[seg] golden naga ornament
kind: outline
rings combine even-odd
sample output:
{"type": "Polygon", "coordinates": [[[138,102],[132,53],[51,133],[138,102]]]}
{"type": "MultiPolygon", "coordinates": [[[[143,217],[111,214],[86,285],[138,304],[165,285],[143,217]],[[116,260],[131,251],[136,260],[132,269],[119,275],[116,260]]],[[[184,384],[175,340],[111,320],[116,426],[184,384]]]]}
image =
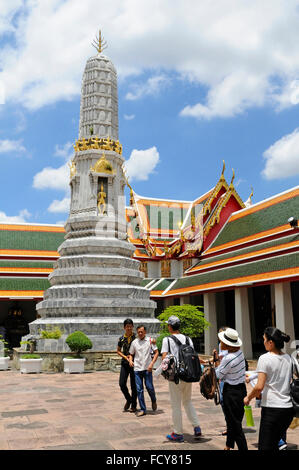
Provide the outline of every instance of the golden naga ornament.
{"type": "Polygon", "coordinates": [[[103,173],[112,175],[114,172],[113,168],[110,162],[106,159],[105,155],[104,151],[103,154],[97,162],[95,164],[93,168],[91,165],[90,170],[96,173],[103,173]]]}

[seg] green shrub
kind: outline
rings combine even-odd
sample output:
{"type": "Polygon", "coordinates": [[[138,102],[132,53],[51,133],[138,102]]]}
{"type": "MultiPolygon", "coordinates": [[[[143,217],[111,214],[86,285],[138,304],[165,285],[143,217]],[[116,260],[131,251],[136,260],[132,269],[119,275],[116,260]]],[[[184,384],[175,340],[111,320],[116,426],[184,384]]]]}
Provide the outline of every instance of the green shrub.
{"type": "Polygon", "coordinates": [[[71,351],[75,352],[77,357],[80,358],[81,356],[81,352],[92,348],[92,344],[91,340],[82,332],[80,331],[76,331],[72,333],[65,339],[67,344],[71,350],[71,351]]]}
{"type": "Polygon", "coordinates": [[[4,339],[2,335],[0,335],[0,342],[1,344],[2,342],[3,346],[0,344],[0,353],[2,349],[3,353],[4,358],[9,356],[8,351],[9,353],[9,348],[7,348],[8,344],[4,339]]]}
{"type": "Polygon", "coordinates": [[[157,339],[157,346],[160,352],[161,350],[163,338],[169,336],[168,326],[165,322],[169,317],[173,315],[177,316],[180,320],[180,332],[183,334],[192,338],[198,338],[201,336],[205,329],[209,328],[210,323],[205,320],[203,311],[199,309],[203,308],[193,305],[185,304],[180,306],[171,306],[165,309],[157,318],[161,321],[160,331],[160,335],[157,339]]]}
{"type": "Polygon", "coordinates": [[[40,355],[36,354],[25,354],[21,356],[21,359],[40,359],[41,357],[40,355]]]}
{"type": "Polygon", "coordinates": [[[62,331],[58,328],[60,327],[55,327],[50,330],[40,330],[39,332],[43,340],[44,339],[58,339],[61,337],[62,333],[62,331]]]}

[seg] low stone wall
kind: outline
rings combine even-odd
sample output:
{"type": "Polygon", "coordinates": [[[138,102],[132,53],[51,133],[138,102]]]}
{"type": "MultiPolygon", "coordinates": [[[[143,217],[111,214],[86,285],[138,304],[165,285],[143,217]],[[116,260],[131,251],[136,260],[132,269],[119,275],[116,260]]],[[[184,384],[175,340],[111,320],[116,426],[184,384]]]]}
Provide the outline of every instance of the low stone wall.
{"type": "MultiPolygon", "coordinates": [[[[120,370],[121,359],[117,354],[110,351],[102,351],[100,352],[93,351],[82,353],[82,357],[86,357],[85,367],[85,371],[93,371],[108,370],[116,372],[120,370]]],[[[71,352],[55,352],[35,351],[35,354],[39,354],[43,360],[42,365],[42,372],[63,372],[64,367],[63,360],[64,357],[75,357],[75,354],[71,352]]],[[[18,370],[20,369],[19,362],[20,357],[25,354],[29,353],[22,348],[14,348],[13,352],[12,365],[13,368],[18,370]]]]}

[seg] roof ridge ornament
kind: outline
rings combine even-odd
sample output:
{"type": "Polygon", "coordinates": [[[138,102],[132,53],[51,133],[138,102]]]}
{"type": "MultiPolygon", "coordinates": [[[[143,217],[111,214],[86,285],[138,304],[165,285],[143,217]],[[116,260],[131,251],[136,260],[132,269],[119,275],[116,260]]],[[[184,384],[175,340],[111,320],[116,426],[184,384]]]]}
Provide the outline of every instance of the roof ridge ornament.
{"type": "Polygon", "coordinates": [[[223,166],[221,175],[220,179],[224,179],[225,164],[225,162],[223,159],[223,166]]]}
{"type": "Polygon", "coordinates": [[[95,38],[92,43],[92,46],[96,48],[97,52],[99,53],[103,52],[103,50],[107,48],[107,43],[104,38],[103,36],[102,38],[101,30],[99,30],[99,34],[98,37],[95,38]]]}
{"type": "Polygon", "coordinates": [[[233,186],[233,182],[235,177],[235,173],[234,169],[232,169],[233,173],[233,174],[229,187],[232,188],[233,186]]]}

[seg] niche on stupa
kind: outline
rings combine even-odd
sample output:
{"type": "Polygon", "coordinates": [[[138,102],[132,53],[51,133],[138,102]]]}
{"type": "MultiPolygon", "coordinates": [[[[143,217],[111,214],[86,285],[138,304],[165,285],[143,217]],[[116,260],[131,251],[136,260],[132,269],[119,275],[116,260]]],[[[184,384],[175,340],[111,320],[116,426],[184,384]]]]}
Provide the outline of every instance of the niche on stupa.
{"type": "Polygon", "coordinates": [[[116,172],[114,170],[111,163],[107,160],[104,151],[102,155],[98,160],[93,167],[91,166],[90,170],[91,192],[92,196],[91,197],[96,204],[96,211],[97,215],[108,215],[108,206],[111,205],[113,197],[111,193],[112,191],[112,183],[115,177],[116,172]]]}

